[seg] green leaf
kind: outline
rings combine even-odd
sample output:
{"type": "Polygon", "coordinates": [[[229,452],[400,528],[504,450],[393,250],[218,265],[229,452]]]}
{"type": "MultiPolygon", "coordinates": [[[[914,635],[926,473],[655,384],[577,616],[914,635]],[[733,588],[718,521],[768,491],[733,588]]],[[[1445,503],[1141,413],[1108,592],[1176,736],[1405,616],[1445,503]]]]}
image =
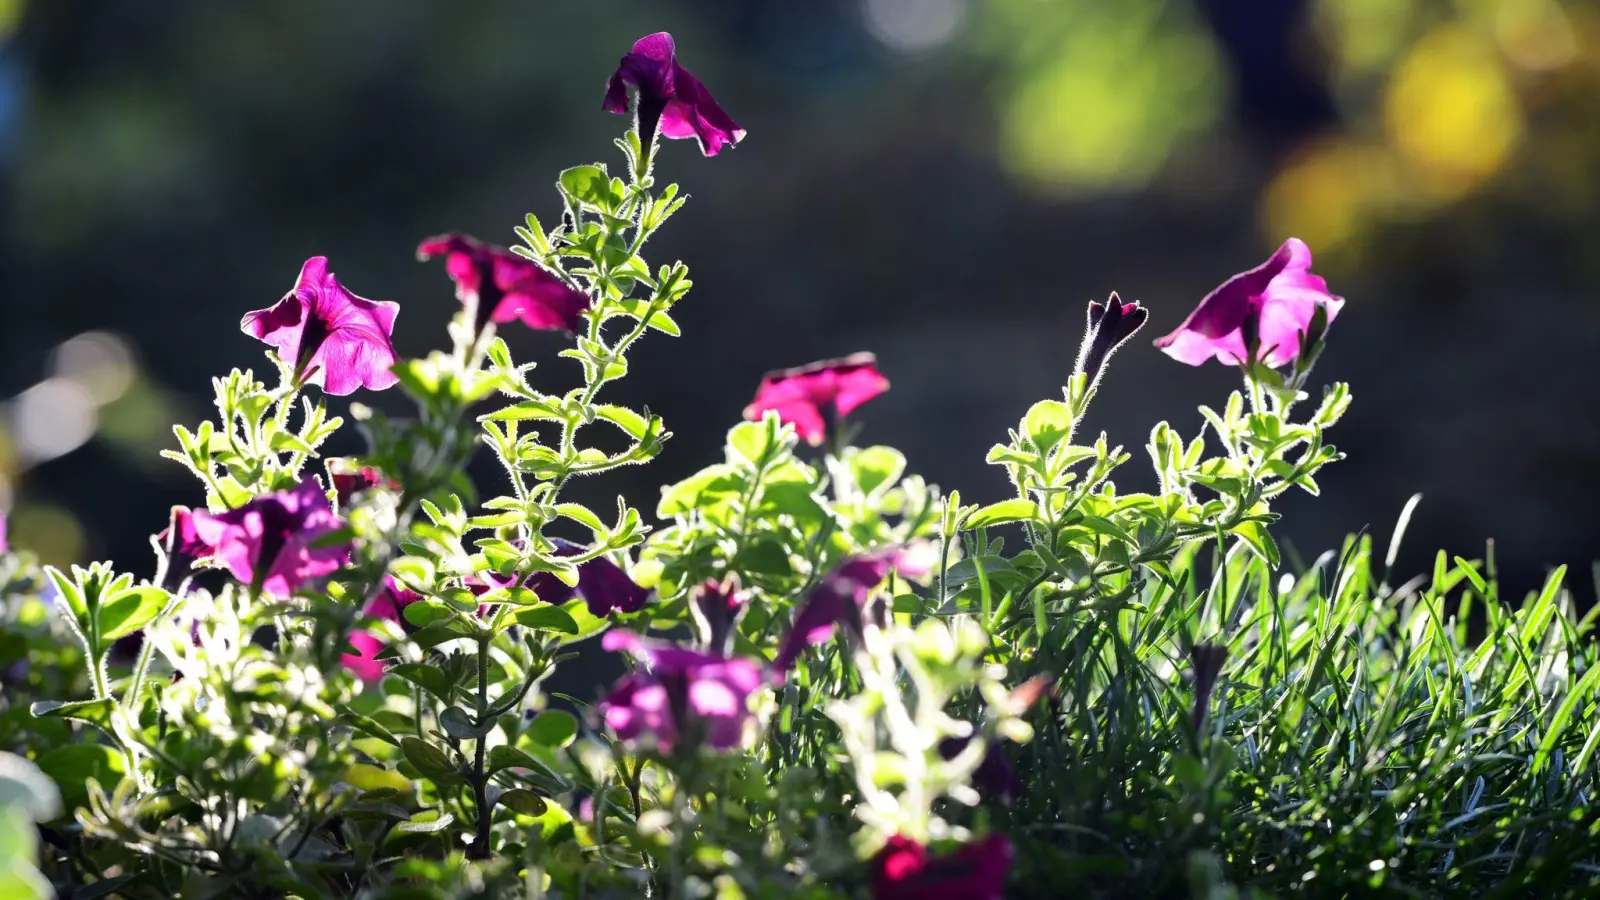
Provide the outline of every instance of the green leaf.
{"type": "Polygon", "coordinates": [[[542,712],[530,723],[527,732],[528,738],[541,745],[558,749],[569,745],[574,739],[578,729],[578,722],[572,714],[565,711],[552,709],[542,712]]]}
{"type": "Polygon", "coordinates": [[[505,768],[543,769],[543,765],[522,750],[506,745],[499,745],[489,749],[487,771],[491,774],[505,768]]]}
{"type": "Polygon", "coordinates": [[[1047,453],[1072,431],[1074,423],[1070,408],[1063,402],[1052,400],[1045,400],[1034,404],[1027,412],[1022,423],[1023,432],[1038,448],[1041,453],[1047,453]]]}
{"type": "Polygon", "coordinates": [[[87,797],[87,781],[92,778],[109,791],[116,786],[125,771],[125,758],[110,747],[99,744],[74,744],[56,748],[37,759],[38,768],[53,780],[59,788],[64,808],[71,809],[83,805],[87,797]]]}
{"type": "Polygon", "coordinates": [[[564,194],[576,201],[601,212],[610,212],[612,208],[610,183],[605,171],[596,165],[584,165],[571,168],[562,172],[559,179],[559,186],[564,194]]]}
{"type": "Polygon", "coordinates": [[[408,604],[402,613],[407,622],[418,627],[426,627],[434,623],[451,618],[454,614],[450,608],[441,602],[429,598],[408,604]]]}
{"type": "Polygon", "coordinates": [[[873,446],[859,450],[850,458],[849,465],[859,487],[864,494],[871,495],[882,488],[895,484],[904,472],[906,461],[904,455],[896,449],[885,446],[873,446]]]}
{"type": "Polygon", "coordinates": [[[1280,557],[1279,550],[1276,543],[1263,523],[1252,521],[1247,521],[1235,527],[1231,532],[1244,540],[1256,554],[1264,560],[1270,568],[1275,569],[1279,566],[1280,557]]]}
{"type": "Polygon", "coordinates": [[[597,536],[602,536],[608,534],[610,530],[596,514],[583,505],[576,503],[561,503],[554,506],[557,514],[578,522],[588,528],[597,536]]]}
{"type": "Polygon", "coordinates": [[[966,520],[964,528],[971,529],[1028,520],[1036,520],[1040,518],[1037,506],[1032,500],[1014,498],[1009,500],[999,502],[980,508],[966,520]]]}
{"type": "Polygon", "coordinates": [[[443,671],[436,667],[423,663],[407,663],[391,667],[389,673],[419,686],[443,702],[449,703],[451,698],[452,684],[443,671]]]}
{"type": "Polygon", "coordinates": [[[624,407],[612,405],[604,405],[595,408],[594,412],[596,417],[612,423],[620,428],[631,437],[636,440],[642,439],[648,432],[651,421],[644,416],[624,407]]]}
{"type": "Polygon", "coordinates": [[[342,716],[357,730],[369,736],[386,742],[395,746],[399,746],[399,741],[391,731],[371,717],[346,707],[342,712],[342,716]]]}
{"type": "Polygon", "coordinates": [[[662,518],[668,518],[704,507],[741,491],[745,481],[732,466],[725,464],[715,464],[666,489],[658,506],[657,515],[662,518]]]}
{"type": "Polygon", "coordinates": [[[460,774],[444,751],[415,736],[406,736],[401,739],[401,748],[406,760],[424,776],[437,782],[442,779],[447,781],[461,778],[460,774]]]}
{"type": "Polygon", "coordinates": [[[605,631],[611,623],[609,618],[595,615],[589,610],[587,602],[580,598],[575,598],[558,607],[567,613],[576,625],[576,631],[565,635],[558,642],[563,645],[583,640],[605,631]]]}
{"type": "Polygon", "coordinates": [[[432,834],[442,831],[454,822],[454,816],[450,813],[439,813],[431,810],[418,813],[407,821],[396,826],[397,831],[408,833],[423,834],[432,834]]]}
{"type": "Polygon", "coordinates": [[[481,417],[479,421],[542,420],[562,420],[564,417],[553,400],[525,400],[481,417]]]}
{"type": "Polygon", "coordinates": [[[30,707],[30,712],[33,716],[41,718],[66,718],[84,722],[100,728],[110,734],[111,728],[111,714],[114,708],[114,701],[108,697],[95,700],[73,701],[66,702],[48,701],[35,702],[30,707]]]}
{"type": "Polygon", "coordinates": [[[167,592],[155,586],[144,586],[126,590],[115,595],[106,601],[100,612],[101,638],[108,641],[117,639],[139,630],[161,613],[172,598],[167,592]]]}
{"type": "Polygon", "coordinates": [[[558,632],[567,635],[578,635],[580,628],[574,617],[561,607],[548,604],[517,609],[513,615],[515,622],[525,627],[537,630],[558,632]]]}
{"type": "Polygon", "coordinates": [[[451,736],[463,740],[480,738],[495,726],[493,719],[483,724],[474,724],[470,716],[459,707],[451,706],[439,714],[439,722],[444,731],[451,736]]]}
{"type": "Polygon", "coordinates": [[[793,570],[789,552],[780,541],[770,537],[761,537],[751,542],[740,551],[731,564],[732,570],[740,572],[777,577],[785,577],[791,575],[793,570]]]}
{"type": "Polygon", "coordinates": [[[497,801],[501,805],[519,814],[531,817],[538,817],[546,812],[548,805],[541,797],[529,790],[520,788],[503,791],[497,801]]]}
{"type": "Polygon", "coordinates": [[[728,432],[726,444],[731,456],[741,457],[754,465],[759,466],[767,461],[772,451],[769,428],[764,420],[754,422],[743,422],[735,426],[728,432]]]}

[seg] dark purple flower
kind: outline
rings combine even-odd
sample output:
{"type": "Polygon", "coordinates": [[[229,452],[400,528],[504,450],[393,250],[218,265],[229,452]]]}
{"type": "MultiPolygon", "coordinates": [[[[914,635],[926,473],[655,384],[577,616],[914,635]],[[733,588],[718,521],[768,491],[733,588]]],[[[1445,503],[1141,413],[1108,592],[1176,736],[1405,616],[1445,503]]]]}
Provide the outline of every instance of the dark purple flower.
{"type": "Polygon", "coordinates": [[[1262,265],[1232,277],[1210,293],[1174,332],[1156,340],[1155,345],[1178,361],[1197,367],[1213,357],[1225,364],[1240,365],[1253,357],[1273,369],[1295,361],[1302,353],[1302,341],[1322,310],[1322,327],[1332,323],[1345,301],[1329,293],[1325,280],[1311,273],[1311,251],[1302,241],[1291,237],[1262,265]]]}
{"type": "Polygon", "coordinates": [[[349,505],[356,494],[377,487],[383,487],[391,490],[398,489],[399,485],[376,468],[357,465],[350,459],[334,458],[327,461],[326,467],[335,495],[338,508],[342,511],[349,505]]]}
{"type": "Polygon", "coordinates": [[[717,103],[702,82],[676,61],[674,41],[669,33],[663,32],[641,38],[621,60],[617,69],[608,82],[602,109],[617,114],[627,114],[629,91],[633,92],[636,102],[637,128],[647,155],[657,130],[666,138],[697,138],[705,156],[715,156],[726,146],[734,146],[745,137],[745,132],[717,103]]]}
{"type": "Polygon", "coordinates": [[[920,578],[928,572],[930,565],[918,548],[897,545],[875,550],[846,560],[821,579],[801,604],[789,631],[783,640],[772,665],[777,672],[787,672],[804,649],[824,642],[832,636],[836,625],[842,624],[853,634],[860,634],[866,622],[866,608],[873,592],[893,569],[907,577],[920,578]]]}
{"type": "MultiPolygon", "coordinates": [[[[382,679],[387,663],[374,657],[385,648],[380,639],[371,631],[358,631],[349,635],[349,642],[357,652],[341,655],[341,664],[365,683],[374,683],[382,679]]],[[[403,587],[390,576],[385,576],[383,589],[369,602],[365,611],[368,616],[395,622],[409,633],[418,630],[406,621],[403,614],[406,607],[420,600],[420,595],[403,587]]]]}
{"type": "Polygon", "coordinates": [[[335,572],[348,557],[351,545],[318,546],[319,539],[337,530],[341,526],[316,478],[308,476],[293,490],[258,496],[239,508],[216,514],[201,510],[193,514],[194,533],[238,580],[274,596],[287,597],[310,580],[335,572]]]}
{"type": "Polygon", "coordinates": [[[729,651],[733,634],[739,620],[747,608],[749,597],[747,593],[740,591],[737,575],[729,574],[723,581],[709,580],[691,592],[688,605],[702,646],[708,650],[726,655],[729,651]]]}
{"type": "Polygon", "coordinates": [[[607,650],[629,652],[648,667],[621,679],[597,709],[604,722],[623,741],[648,743],[663,753],[671,753],[680,741],[724,751],[744,746],[752,736],[757,721],[748,700],[764,683],[763,667],[755,661],[686,649],[644,639],[628,631],[612,631],[603,636],[602,645],[607,650]]]}
{"type": "Polygon", "coordinates": [[[195,528],[194,515],[187,507],[175,506],[171,509],[169,526],[155,536],[165,560],[166,566],[161,586],[168,591],[173,591],[194,572],[195,563],[212,555],[212,547],[200,538],[195,528]]]}
{"type": "Polygon", "coordinates": [[[1211,697],[1228,655],[1227,645],[1196,644],[1191,649],[1190,654],[1193,676],[1194,705],[1191,718],[1196,731],[1202,728],[1208,715],[1211,697]]]}
{"type": "MultiPolygon", "coordinates": [[[[981,793],[1007,806],[1024,792],[1025,786],[1015,768],[1000,746],[991,741],[987,746],[982,760],[971,776],[972,786],[981,793]]],[[[948,761],[955,758],[977,737],[949,737],[940,742],[938,750],[942,758],[948,761]]]]}
{"type": "Polygon", "coordinates": [[[387,389],[399,380],[390,370],[398,359],[390,339],[399,307],[395,302],[373,302],[350,293],[328,270],[326,257],[308,258],[292,291],[272,307],[247,313],[240,324],[243,331],[277,349],[281,359],[309,384],[320,385],[328,395],[348,395],[363,386],[373,390],[387,389]]]}
{"type": "Polygon", "coordinates": [[[841,359],[826,360],[795,368],[770,372],[765,375],[752,402],[743,412],[746,419],[757,422],[767,410],[776,411],[782,421],[792,425],[800,437],[813,445],[821,444],[835,423],[866,402],[887,390],[890,382],[876,369],[876,357],[870,353],[858,353],[841,359]]]}
{"type": "Polygon", "coordinates": [[[995,833],[980,841],[966,845],[943,857],[930,857],[926,847],[913,839],[899,835],[892,836],[872,862],[873,900],[1001,900],[1012,857],[1012,846],[1004,835],[995,833]]]}
{"type": "Polygon", "coordinates": [[[536,264],[505,249],[465,235],[449,234],[425,239],[417,249],[418,259],[427,260],[439,255],[446,255],[447,272],[457,285],[457,296],[464,302],[475,296],[481,314],[500,324],[520,319],[527,327],[538,330],[558,330],[574,333],[581,331],[584,313],[590,305],[587,295],[570,287],[557,277],[536,264]]]}
{"type": "MultiPolygon", "coordinates": [[[[524,586],[536,593],[540,599],[553,604],[565,603],[575,593],[583,597],[591,614],[602,618],[614,611],[630,613],[644,609],[651,591],[638,585],[615,563],[601,555],[578,565],[578,584],[573,588],[549,572],[536,572],[524,582],[524,586]]],[[[553,540],[556,556],[569,557],[587,552],[587,548],[559,538],[553,540]]]]}
{"type": "Polygon", "coordinates": [[[1092,302],[1088,306],[1087,326],[1075,368],[1076,373],[1087,374],[1090,387],[1097,384],[1111,355],[1144,325],[1149,312],[1135,302],[1124,303],[1114,291],[1106,303],[1092,302]]]}

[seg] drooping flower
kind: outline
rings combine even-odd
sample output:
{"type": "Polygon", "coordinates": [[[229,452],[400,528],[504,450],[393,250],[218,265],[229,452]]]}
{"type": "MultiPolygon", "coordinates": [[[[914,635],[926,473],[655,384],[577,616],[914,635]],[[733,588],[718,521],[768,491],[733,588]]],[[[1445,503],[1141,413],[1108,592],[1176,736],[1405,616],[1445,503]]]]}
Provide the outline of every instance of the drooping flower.
{"type": "Polygon", "coordinates": [[[892,836],[872,862],[873,900],[1001,900],[1012,857],[1012,846],[1004,835],[995,833],[980,841],[966,845],[944,856],[931,858],[926,847],[914,840],[900,835],[892,836]]]}
{"type": "Polygon", "coordinates": [[[192,514],[195,536],[211,548],[213,558],[221,562],[237,579],[274,596],[286,597],[309,581],[336,571],[349,556],[350,544],[320,546],[318,540],[337,530],[340,524],[315,477],[307,476],[296,489],[259,496],[236,509],[214,514],[200,509],[192,514]]]}
{"type": "Polygon", "coordinates": [[[195,563],[212,555],[214,549],[200,538],[196,530],[193,511],[185,507],[175,505],[171,510],[169,526],[157,534],[155,539],[165,560],[165,566],[161,587],[169,591],[175,591],[195,570],[195,563]]]}
{"type": "MultiPolygon", "coordinates": [[[[971,776],[972,785],[980,794],[994,799],[1005,806],[1024,793],[1025,786],[1014,766],[1001,747],[991,741],[985,748],[982,760],[971,776]]],[[[939,745],[940,756],[947,761],[953,759],[969,746],[970,742],[978,738],[970,736],[945,738],[939,745]]]]}
{"type": "Polygon", "coordinates": [[[538,330],[559,330],[574,334],[582,329],[583,314],[590,306],[589,296],[572,288],[538,265],[507,250],[466,235],[447,234],[425,239],[417,248],[418,258],[424,261],[445,254],[447,272],[457,286],[457,296],[464,302],[476,297],[480,313],[498,324],[520,319],[527,327],[538,330]]]}
{"type": "Polygon", "coordinates": [[[326,257],[308,258],[293,289],[274,306],[245,314],[240,329],[277,349],[280,356],[306,383],[318,385],[329,395],[346,396],[360,387],[382,391],[399,380],[390,370],[397,360],[391,337],[399,304],[367,300],[348,291],[328,269],[326,257]]]}
{"type": "Polygon", "coordinates": [[[375,487],[383,487],[396,490],[399,486],[375,467],[357,465],[351,460],[340,458],[333,458],[328,460],[326,467],[335,495],[337,505],[340,510],[346,509],[356,494],[375,487]]]}
{"type": "MultiPolygon", "coordinates": [[[[651,591],[634,582],[617,564],[602,555],[579,564],[577,586],[569,586],[550,572],[535,572],[523,585],[536,593],[540,599],[553,604],[563,604],[575,594],[583,597],[591,614],[600,617],[608,616],[613,610],[630,613],[644,609],[651,591]]],[[[552,541],[556,547],[555,556],[571,557],[587,552],[587,548],[558,538],[552,541]]]]}
{"type": "Polygon", "coordinates": [[[1201,644],[1193,645],[1190,652],[1193,681],[1194,702],[1191,718],[1194,728],[1199,731],[1203,727],[1209,712],[1211,697],[1228,655],[1228,647],[1224,644],[1201,644]]]}
{"type": "Polygon", "coordinates": [[[748,607],[749,595],[739,589],[737,574],[729,574],[723,581],[709,580],[691,592],[688,605],[702,648],[726,655],[729,651],[733,635],[738,622],[748,607]]]}
{"type": "Polygon", "coordinates": [[[757,719],[748,701],[764,684],[763,667],[753,660],[727,657],[651,641],[627,631],[612,631],[603,636],[602,645],[607,650],[629,652],[647,666],[621,679],[597,709],[605,724],[623,741],[649,743],[662,753],[670,753],[683,742],[707,746],[715,750],[731,750],[745,745],[753,736],[757,719]]]}
{"type": "Polygon", "coordinates": [[[866,623],[867,606],[874,589],[895,569],[908,578],[920,578],[932,568],[923,547],[897,545],[880,549],[845,560],[816,584],[801,604],[773,662],[774,671],[786,672],[806,648],[825,642],[832,636],[836,625],[842,625],[853,634],[860,635],[866,623]]]}
{"type": "Polygon", "coordinates": [[[1114,291],[1105,303],[1090,302],[1087,314],[1087,326],[1075,368],[1076,373],[1087,374],[1090,387],[1097,384],[1111,355],[1144,325],[1149,311],[1140,307],[1137,301],[1124,303],[1114,291]]]}
{"type": "Polygon", "coordinates": [[[765,375],[752,402],[743,412],[746,419],[757,422],[767,410],[776,411],[782,421],[792,425],[800,437],[812,445],[821,444],[836,423],[855,409],[888,389],[889,381],[877,370],[875,355],[863,352],[839,359],[826,360],[795,368],[770,372],[765,375]]]}
{"type": "Polygon", "coordinates": [[[1345,301],[1329,292],[1324,279],[1311,273],[1311,250],[1300,239],[1290,238],[1262,265],[1232,277],[1211,292],[1174,332],[1156,340],[1155,345],[1178,361],[1197,367],[1213,357],[1227,365],[1241,365],[1254,354],[1257,360],[1274,369],[1294,361],[1301,355],[1303,340],[1321,309],[1325,324],[1331,324],[1345,301]]]}
{"type": "Polygon", "coordinates": [[[657,132],[667,138],[697,138],[705,156],[715,156],[726,146],[735,146],[747,134],[720,106],[701,81],[676,61],[674,40],[669,33],[663,32],[641,38],[623,58],[608,82],[602,109],[615,114],[627,114],[630,89],[634,93],[637,127],[647,154],[657,132]]]}
{"type": "MultiPolygon", "coordinates": [[[[362,630],[349,635],[349,642],[357,652],[341,655],[341,664],[363,682],[372,683],[382,678],[387,662],[374,657],[385,648],[382,642],[373,632],[362,630]]],[[[368,603],[365,612],[367,616],[397,622],[408,634],[417,631],[404,617],[404,608],[421,599],[418,594],[403,587],[390,576],[385,576],[382,590],[368,603]]]]}

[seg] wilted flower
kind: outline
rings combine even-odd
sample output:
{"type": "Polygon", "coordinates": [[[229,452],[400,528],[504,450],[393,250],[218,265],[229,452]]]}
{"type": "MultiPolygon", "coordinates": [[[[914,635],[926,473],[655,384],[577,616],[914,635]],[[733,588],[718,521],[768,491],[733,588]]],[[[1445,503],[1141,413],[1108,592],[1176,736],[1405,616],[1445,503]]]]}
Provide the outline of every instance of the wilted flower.
{"type": "Polygon", "coordinates": [[[736,625],[746,610],[749,598],[747,593],[740,591],[737,575],[729,574],[723,581],[709,580],[691,592],[688,605],[702,646],[711,651],[725,654],[729,652],[731,641],[736,625]]]}
{"type": "Polygon", "coordinates": [[[696,651],[646,640],[628,631],[612,631],[603,636],[602,645],[606,650],[630,652],[648,667],[622,678],[596,710],[620,740],[649,742],[662,753],[670,753],[682,742],[725,751],[743,746],[753,734],[757,720],[748,699],[763,686],[763,667],[755,661],[696,651]]]}
{"type": "Polygon", "coordinates": [[[1300,239],[1290,238],[1262,265],[1232,277],[1210,293],[1176,330],[1156,341],[1156,346],[1178,361],[1197,366],[1214,357],[1224,364],[1240,365],[1253,357],[1273,369],[1297,360],[1303,349],[1302,340],[1313,327],[1319,309],[1323,311],[1323,329],[1334,320],[1345,300],[1329,293],[1324,279],[1311,273],[1311,251],[1300,239]]]}
{"type": "MultiPolygon", "coordinates": [[[[341,655],[341,664],[364,682],[371,683],[380,680],[386,667],[386,662],[375,658],[385,645],[370,631],[357,631],[349,635],[349,642],[358,652],[341,655]]],[[[392,621],[398,624],[409,634],[418,630],[406,621],[403,614],[406,607],[420,600],[422,596],[403,587],[390,576],[385,576],[382,590],[367,604],[365,614],[370,617],[392,621]]]]}
{"type": "Polygon", "coordinates": [[[1012,857],[1012,846],[1004,835],[996,833],[980,841],[966,845],[943,857],[930,857],[926,847],[914,840],[898,835],[891,837],[872,863],[873,900],[1001,900],[1012,857]]]}
{"type": "Polygon", "coordinates": [[[1074,372],[1087,374],[1089,386],[1098,383],[1109,359],[1116,350],[1145,324],[1149,311],[1140,307],[1136,301],[1124,303],[1114,291],[1106,303],[1090,302],[1087,314],[1087,325],[1074,372]]]}
{"type": "Polygon", "coordinates": [[[356,494],[375,487],[397,489],[398,485],[379,470],[369,466],[361,466],[348,459],[334,458],[329,459],[326,466],[339,509],[343,510],[348,506],[356,494]]]}
{"type": "Polygon", "coordinates": [[[316,478],[308,476],[293,490],[258,496],[241,507],[216,514],[201,510],[192,514],[195,536],[212,549],[213,558],[223,563],[236,578],[271,595],[287,597],[309,580],[335,572],[349,555],[349,543],[321,546],[318,540],[337,530],[340,524],[316,478]]]}
{"type": "Polygon", "coordinates": [[[319,385],[330,395],[347,395],[362,387],[381,391],[399,380],[390,370],[398,358],[390,340],[399,304],[372,301],[356,296],[341,285],[328,269],[325,256],[306,260],[294,289],[273,307],[247,313],[240,324],[243,331],[277,349],[281,359],[309,384],[319,385]]]}
{"type": "Polygon", "coordinates": [[[875,355],[863,352],[839,359],[826,360],[795,368],[770,372],[764,376],[755,398],[744,410],[745,419],[756,421],[768,410],[774,410],[783,422],[791,424],[801,438],[813,445],[819,445],[838,421],[860,406],[888,389],[890,382],[877,370],[875,355]]]}
{"type": "Polygon", "coordinates": [[[674,40],[669,33],[662,32],[641,38],[621,60],[617,69],[608,82],[602,109],[617,114],[627,114],[629,90],[635,94],[637,130],[647,154],[657,131],[666,138],[697,138],[705,156],[715,156],[726,146],[735,146],[747,133],[721,108],[702,82],[676,61],[674,40]]]}
{"type": "Polygon", "coordinates": [[[417,248],[418,259],[427,260],[442,254],[446,256],[447,272],[457,285],[457,295],[464,303],[475,296],[480,313],[498,324],[520,319],[527,327],[539,330],[558,330],[575,333],[581,330],[584,311],[590,307],[589,298],[536,264],[505,249],[465,235],[447,234],[426,239],[417,248]]]}
{"type": "Polygon", "coordinates": [[[843,624],[851,633],[859,635],[864,627],[867,613],[866,608],[873,590],[895,569],[906,577],[919,578],[931,569],[922,547],[897,545],[879,549],[845,560],[816,584],[800,606],[789,631],[783,639],[773,664],[775,671],[786,672],[807,647],[823,643],[831,637],[836,625],[843,624]]]}
{"type": "MultiPolygon", "coordinates": [[[[571,587],[550,572],[537,572],[528,578],[524,586],[534,591],[540,599],[553,604],[565,603],[575,593],[583,597],[592,615],[604,617],[615,611],[630,613],[643,609],[651,591],[638,585],[615,563],[602,555],[578,565],[578,585],[571,587]]],[[[587,552],[586,548],[562,539],[552,539],[556,547],[555,555],[565,557],[578,555],[587,552]]]]}

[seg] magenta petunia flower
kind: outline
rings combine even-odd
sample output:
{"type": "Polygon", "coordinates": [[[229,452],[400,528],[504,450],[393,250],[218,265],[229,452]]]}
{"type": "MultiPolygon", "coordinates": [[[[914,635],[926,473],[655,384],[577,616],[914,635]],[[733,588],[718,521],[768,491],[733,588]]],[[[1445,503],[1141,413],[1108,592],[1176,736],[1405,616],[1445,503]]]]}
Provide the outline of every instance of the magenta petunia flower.
{"type": "Polygon", "coordinates": [[[0,554],[8,553],[10,548],[7,539],[7,523],[5,514],[0,511],[0,554]]]}
{"type": "Polygon", "coordinates": [[[343,510],[349,505],[356,494],[377,487],[382,487],[396,491],[400,486],[375,467],[357,465],[351,460],[340,458],[332,458],[327,461],[326,467],[339,510],[343,510]]]}
{"type": "Polygon", "coordinates": [[[1114,291],[1105,303],[1091,302],[1088,307],[1087,326],[1074,372],[1088,374],[1090,387],[1098,382],[1111,355],[1144,325],[1148,316],[1148,310],[1141,308],[1137,301],[1124,303],[1114,291]]]}
{"type": "Polygon", "coordinates": [[[995,833],[980,841],[966,845],[945,856],[930,857],[926,847],[914,840],[900,835],[892,836],[872,862],[873,900],[1001,900],[1012,857],[1012,846],[1004,835],[995,833]]]}
{"type": "Polygon", "coordinates": [[[274,596],[287,597],[309,581],[336,571],[348,557],[351,545],[318,546],[318,540],[337,530],[340,524],[316,478],[308,476],[293,490],[258,496],[241,507],[217,514],[201,510],[193,514],[194,531],[199,540],[212,548],[213,559],[221,562],[238,580],[274,596]]]}
{"type": "Polygon", "coordinates": [[[877,370],[875,355],[863,352],[839,359],[826,360],[795,368],[770,372],[764,376],[755,398],[744,410],[745,419],[756,421],[768,410],[776,411],[782,421],[792,425],[800,437],[813,445],[821,444],[838,420],[888,389],[890,382],[877,370]]]}
{"type": "Polygon", "coordinates": [[[764,684],[763,667],[755,661],[686,649],[645,639],[626,631],[612,631],[603,636],[602,645],[607,650],[629,652],[648,667],[622,678],[596,710],[621,741],[648,743],[664,754],[683,743],[726,751],[744,746],[753,735],[757,720],[748,700],[764,684]]]}
{"type": "Polygon", "coordinates": [[[697,138],[705,156],[715,156],[726,146],[736,146],[747,134],[719,105],[701,81],[677,62],[673,38],[666,31],[641,38],[621,60],[617,69],[608,82],[602,109],[617,114],[627,114],[630,89],[635,97],[638,132],[647,152],[658,130],[666,138],[697,138]]]}
{"type": "Polygon", "coordinates": [[[880,549],[845,560],[818,582],[802,602],[773,662],[774,671],[786,673],[805,648],[825,642],[832,636],[836,625],[843,625],[853,634],[859,635],[865,625],[868,603],[875,588],[894,570],[909,578],[923,577],[929,570],[929,562],[917,549],[899,545],[880,549]]]}
{"type": "Polygon", "coordinates": [[[1156,346],[1178,361],[1197,367],[1213,357],[1227,365],[1241,365],[1254,353],[1259,361],[1273,369],[1295,361],[1301,353],[1303,338],[1312,325],[1319,307],[1330,325],[1345,301],[1329,292],[1324,279],[1311,273],[1311,250],[1299,239],[1290,238],[1262,265],[1232,277],[1211,292],[1175,331],[1155,341],[1156,346]]]}
{"type": "MultiPolygon", "coordinates": [[[[381,679],[389,661],[374,659],[384,648],[382,641],[370,631],[356,631],[349,636],[349,642],[357,652],[341,655],[341,665],[365,683],[374,683],[381,679]]],[[[385,576],[383,589],[368,603],[365,612],[367,616],[397,622],[408,634],[418,630],[406,621],[403,614],[405,608],[421,599],[420,595],[403,587],[390,576],[385,576]]]]}
{"type": "MultiPolygon", "coordinates": [[[[621,567],[602,555],[580,564],[578,568],[578,585],[570,587],[550,572],[535,572],[523,585],[536,593],[540,599],[553,604],[563,604],[576,593],[584,599],[590,612],[597,617],[604,617],[615,611],[630,613],[643,609],[651,592],[634,582],[621,567]]],[[[559,538],[554,540],[557,556],[575,556],[587,551],[584,547],[559,538]]]]}
{"type": "Polygon", "coordinates": [[[166,567],[161,587],[169,591],[176,590],[194,571],[195,563],[212,555],[214,548],[201,539],[196,531],[193,511],[185,507],[175,506],[171,509],[169,527],[156,534],[156,541],[166,559],[166,567]]]}
{"type": "Polygon", "coordinates": [[[576,333],[582,329],[583,314],[590,306],[589,296],[572,288],[538,265],[505,249],[465,235],[447,234],[426,239],[417,248],[418,258],[424,261],[445,254],[447,272],[457,286],[457,296],[464,302],[475,296],[481,313],[498,324],[520,319],[528,328],[576,333]]]}
{"type": "Polygon", "coordinates": [[[391,337],[399,307],[397,303],[372,301],[356,296],[341,285],[327,267],[326,257],[308,258],[293,290],[274,306],[245,314],[240,329],[277,349],[281,359],[294,367],[295,375],[321,387],[327,394],[341,396],[351,394],[359,387],[382,391],[399,380],[390,370],[397,360],[391,337]]]}
{"type": "Polygon", "coordinates": [[[723,581],[709,580],[691,592],[688,605],[701,646],[714,652],[727,654],[738,622],[748,608],[749,594],[740,590],[737,575],[730,573],[723,581]]]}

